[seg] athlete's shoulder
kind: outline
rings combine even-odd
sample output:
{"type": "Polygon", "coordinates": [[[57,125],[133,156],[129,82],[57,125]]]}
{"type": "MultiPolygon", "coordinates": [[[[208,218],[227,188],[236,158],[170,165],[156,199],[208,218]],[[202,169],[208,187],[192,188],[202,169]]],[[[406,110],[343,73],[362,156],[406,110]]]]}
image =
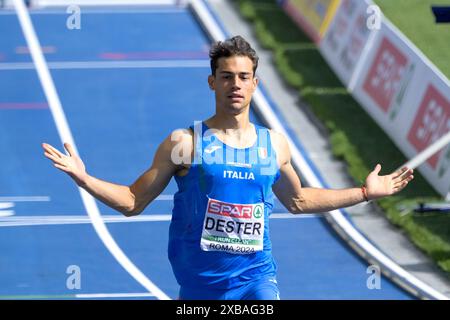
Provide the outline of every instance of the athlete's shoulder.
{"type": "Polygon", "coordinates": [[[182,146],[184,149],[188,148],[192,148],[193,144],[193,139],[194,133],[188,128],[180,128],[182,129],[177,129],[173,130],[165,140],[165,144],[166,143],[172,147],[178,146],[182,146]]]}
{"type": "Polygon", "coordinates": [[[272,145],[273,144],[277,147],[283,147],[287,145],[287,140],[285,136],[285,135],[280,132],[273,129],[267,129],[269,130],[272,141],[272,145]]]}
{"type": "Polygon", "coordinates": [[[158,149],[159,159],[162,159],[164,161],[170,161],[177,165],[181,165],[186,163],[190,163],[190,159],[192,158],[193,142],[193,133],[188,129],[175,129],[163,140],[158,149]]]}
{"type": "Polygon", "coordinates": [[[290,161],[290,157],[291,157],[290,153],[289,144],[285,135],[284,134],[273,129],[269,129],[270,134],[271,138],[272,144],[277,154],[278,161],[280,165],[280,166],[290,161]]]}
{"type": "Polygon", "coordinates": [[[189,128],[180,128],[174,130],[170,133],[169,137],[171,137],[178,140],[179,139],[183,139],[192,140],[194,134],[192,130],[189,128]]]}

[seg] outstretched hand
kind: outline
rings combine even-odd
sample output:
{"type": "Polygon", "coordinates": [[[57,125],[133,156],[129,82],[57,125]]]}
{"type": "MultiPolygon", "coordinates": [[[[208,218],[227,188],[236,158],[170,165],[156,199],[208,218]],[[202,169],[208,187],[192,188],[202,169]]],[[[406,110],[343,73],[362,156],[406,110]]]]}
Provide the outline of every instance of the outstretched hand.
{"type": "Polygon", "coordinates": [[[365,184],[369,200],[371,200],[391,195],[396,193],[400,191],[405,188],[408,183],[414,178],[413,174],[413,170],[408,168],[404,167],[388,175],[382,176],[378,175],[381,170],[381,165],[377,164],[375,168],[368,176],[365,184]]]}
{"type": "Polygon", "coordinates": [[[63,154],[58,150],[49,144],[43,143],[42,146],[45,152],[44,153],[45,156],[52,161],[55,167],[66,173],[73,178],[78,185],[82,185],[86,181],[87,175],[85,167],[83,161],[78,157],[74,151],[72,146],[68,143],[64,143],[64,146],[68,153],[68,155],[63,154]]]}

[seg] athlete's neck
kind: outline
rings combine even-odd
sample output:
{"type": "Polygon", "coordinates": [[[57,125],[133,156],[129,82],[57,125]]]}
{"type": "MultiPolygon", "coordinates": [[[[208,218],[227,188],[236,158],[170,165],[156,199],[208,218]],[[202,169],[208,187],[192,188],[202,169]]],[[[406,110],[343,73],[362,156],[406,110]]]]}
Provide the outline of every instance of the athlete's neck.
{"type": "Polygon", "coordinates": [[[248,113],[243,113],[235,115],[224,114],[220,114],[216,113],[215,115],[205,121],[206,125],[210,128],[213,128],[225,132],[230,129],[237,130],[243,132],[247,132],[248,129],[251,129],[251,126],[249,118],[248,113]]]}
{"type": "Polygon", "coordinates": [[[217,114],[205,121],[205,124],[211,129],[219,131],[216,133],[222,141],[235,147],[246,147],[249,145],[253,145],[255,139],[254,126],[250,122],[248,117],[243,114],[230,116],[225,116],[217,114]]]}

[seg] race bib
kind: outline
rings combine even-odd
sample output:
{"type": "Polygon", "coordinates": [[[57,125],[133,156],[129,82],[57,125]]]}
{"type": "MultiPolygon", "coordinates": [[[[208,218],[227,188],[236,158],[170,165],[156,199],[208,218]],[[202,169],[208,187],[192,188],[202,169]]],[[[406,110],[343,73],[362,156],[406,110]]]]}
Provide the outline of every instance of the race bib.
{"type": "Polygon", "coordinates": [[[201,249],[205,251],[222,251],[235,254],[248,254],[263,250],[264,220],[264,203],[246,204],[236,204],[224,202],[209,198],[204,221],[201,242],[201,249]]]}

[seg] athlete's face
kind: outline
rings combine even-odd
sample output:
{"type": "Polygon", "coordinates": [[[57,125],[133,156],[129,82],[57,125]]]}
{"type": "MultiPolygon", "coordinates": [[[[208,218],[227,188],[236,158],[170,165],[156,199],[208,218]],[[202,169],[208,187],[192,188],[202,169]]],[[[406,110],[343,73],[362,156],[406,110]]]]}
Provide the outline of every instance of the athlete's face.
{"type": "Polygon", "coordinates": [[[256,88],[259,80],[253,75],[253,64],[250,58],[243,56],[233,56],[231,57],[223,57],[218,60],[218,66],[214,75],[209,76],[208,80],[210,88],[215,91],[216,103],[219,108],[224,108],[226,112],[230,112],[233,114],[238,114],[244,111],[249,106],[252,95],[256,88]]]}

